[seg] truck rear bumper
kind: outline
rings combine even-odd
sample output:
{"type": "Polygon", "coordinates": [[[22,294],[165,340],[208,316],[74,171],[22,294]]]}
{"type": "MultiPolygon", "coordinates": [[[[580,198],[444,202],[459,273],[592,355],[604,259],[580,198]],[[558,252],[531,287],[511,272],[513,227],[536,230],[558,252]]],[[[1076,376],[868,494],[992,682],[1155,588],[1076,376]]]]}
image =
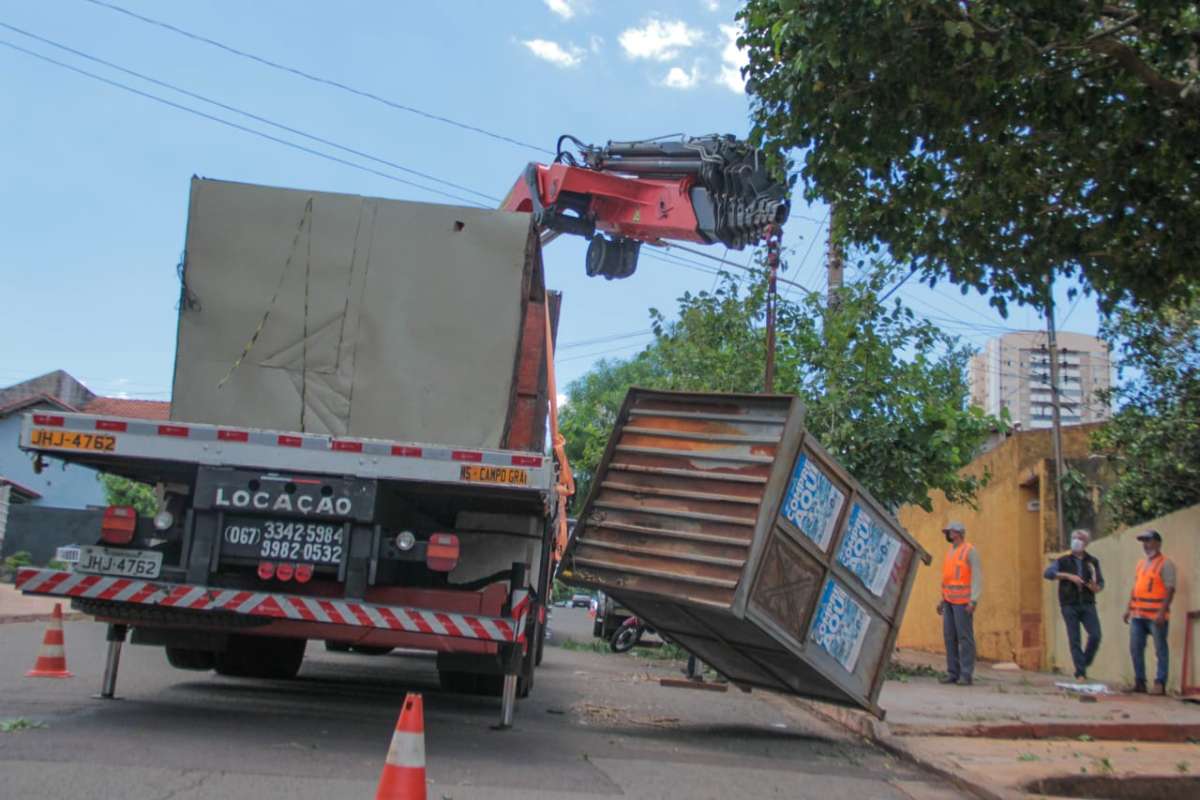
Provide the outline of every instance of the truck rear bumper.
{"type": "Polygon", "coordinates": [[[454,639],[501,644],[524,643],[527,618],[531,605],[529,592],[521,590],[513,592],[511,612],[507,617],[487,616],[416,607],[377,604],[356,600],[315,597],[281,593],[232,590],[185,584],[86,574],[58,570],[23,568],[17,572],[15,587],[26,594],[67,597],[220,614],[236,614],[283,622],[306,623],[320,629],[328,626],[332,638],[342,638],[347,629],[358,629],[365,633],[393,632],[428,636],[431,640],[454,639]]]}

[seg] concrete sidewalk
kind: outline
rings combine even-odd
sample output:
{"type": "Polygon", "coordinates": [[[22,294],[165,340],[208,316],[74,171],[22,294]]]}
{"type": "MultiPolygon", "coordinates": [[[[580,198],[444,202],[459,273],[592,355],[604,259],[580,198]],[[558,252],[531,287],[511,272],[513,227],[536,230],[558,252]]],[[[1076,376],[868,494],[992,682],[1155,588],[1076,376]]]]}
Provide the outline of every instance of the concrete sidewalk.
{"type": "Polygon", "coordinates": [[[62,598],[27,596],[16,590],[12,584],[0,583],[0,623],[37,621],[50,618],[56,603],[62,603],[65,618],[83,618],[87,616],[70,610],[70,601],[62,598]]]}
{"type": "Polygon", "coordinates": [[[1109,687],[1116,693],[1085,700],[1054,685],[1075,682],[1057,675],[1004,669],[988,663],[978,665],[973,687],[939,684],[936,679],[944,665],[943,656],[900,650],[878,701],[887,714],[885,723],[861,712],[805,701],[798,701],[900,755],[941,773],[975,795],[990,798],[1019,796],[1049,778],[1089,775],[1094,780],[1166,779],[1195,782],[1172,796],[1200,796],[1200,713],[1200,706],[1177,698],[1119,694],[1119,687],[1109,687]]]}

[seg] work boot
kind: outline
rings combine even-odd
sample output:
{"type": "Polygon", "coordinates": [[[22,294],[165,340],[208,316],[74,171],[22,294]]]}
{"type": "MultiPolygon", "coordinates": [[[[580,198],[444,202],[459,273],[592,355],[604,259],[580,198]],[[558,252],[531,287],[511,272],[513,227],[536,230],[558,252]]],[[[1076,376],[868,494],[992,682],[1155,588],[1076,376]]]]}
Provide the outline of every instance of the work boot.
{"type": "Polygon", "coordinates": [[[1153,695],[1165,696],[1166,692],[1165,685],[1162,683],[1156,682],[1153,687],[1153,690],[1149,693],[1153,695]]]}
{"type": "Polygon", "coordinates": [[[937,679],[940,684],[954,684],[958,682],[958,678],[959,677],[947,674],[944,674],[937,679]]]}
{"type": "Polygon", "coordinates": [[[1142,682],[1137,682],[1131,686],[1124,688],[1123,692],[1127,694],[1138,693],[1144,694],[1147,693],[1146,683],[1142,682]]]}
{"type": "Polygon", "coordinates": [[[1086,673],[1082,671],[1076,671],[1073,677],[1077,680],[1086,680],[1087,678],[1086,673]]]}
{"type": "Polygon", "coordinates": [[[957,683],[961,686],[973,686],[973,678],[970,676],[966,676],[959,679],[957,683]]]}

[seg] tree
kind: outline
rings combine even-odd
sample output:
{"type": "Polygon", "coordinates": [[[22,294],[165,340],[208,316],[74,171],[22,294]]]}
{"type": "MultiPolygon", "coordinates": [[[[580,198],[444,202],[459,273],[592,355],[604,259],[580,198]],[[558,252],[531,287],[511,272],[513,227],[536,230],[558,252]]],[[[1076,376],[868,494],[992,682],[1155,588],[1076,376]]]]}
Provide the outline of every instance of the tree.
{"type": "Polygon", "coordinates": [[[1102,394],[1103,401],[1120,405],[1112,419],[1092,436],[1093,450],[1107,456],[1115,474],[1115,481],[1105,493],[1104,502],[1118,524],[1135,524],[1200,502],[1200,289],[1186,301],[1156,312],[1124,306],[1106,321],[1100,333],[1120,350],[1120,380],[1114,389],[1102,394]]]}
{"type": "MultiPolygon", "coordinates": [[[[891,307],[877,301],[890,275],[883,269],[864,282],[842,290],[836,309],[827,309],[821,296],[809,293],[795,302],[780,297],[777,315],[778,337],[776,391],[799,394],[807,407],[807,425],[814,435],[880,502],[892,507],[911,502],[930,509],[929,491],[939,488],[953,501],[971,501],[981,479],[959,474],[998,422],[967,406],[965,367],[970,352],[928,322],[920,321],[897,300],[891,307]]],[[[762,281],[743,286],[727,276],[716,291],[681,296],[675,322],[651,309],[657,341],[630,362],[605,362],[570,387],[563,431],[570,445],[572,464],[589,480],[602,454],[627,387],[633,385],[694,391],[761,392],[763,387],[765,290],[762,281]]]]}
{"type": "Polygon", "coordinates": [[[740,13],[757,142],[776,154],[802,147],[806,195],[837,204],[835,235],[868,248],[887,248],[897,261],[915,264],[930,285],[943,277],[986,293],[1003,313],[1011,300],[1042,305],[1048,275],[1076,275],[1107,312],[1124,301],[1156,307],[1179,296],[1200,274],[1200,5],[1176,0],[1056,0],[1052,2],[902,0],[750,0],[740,13]]]}
{"type": "Polygon", "coordinates": [[[107,505],[133,506],[140,516],[154,516],[158,510],[158,502],[153,488],[146,484],[108,473],[99,473],[98,477],[103,486],[107,505]]]}

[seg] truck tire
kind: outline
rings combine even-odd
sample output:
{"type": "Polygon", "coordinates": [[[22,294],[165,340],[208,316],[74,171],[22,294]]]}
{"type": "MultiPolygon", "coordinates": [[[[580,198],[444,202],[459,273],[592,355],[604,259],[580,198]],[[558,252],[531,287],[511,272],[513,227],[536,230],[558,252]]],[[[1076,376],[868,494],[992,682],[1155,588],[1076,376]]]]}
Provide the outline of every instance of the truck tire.
{"type": "Polygon", "coordinates": [[[201,671],[209,671],[215,667],[216,654],[211,651],[169,646],[164,648],[169,665],[177,669],[201,671]]]}
{"type": "Polygon", "coordinates": [[[394,647],[390,646],[358,645],[353,645],[350,649],[354,652],[360,654],[374,656],[386,655],[393,651],[394,647]]]}
{"type": "Polygon", "coordinates": [[[224,676],[291,680],[297,675],[303,660],[307,639],[282,639],[235,635],[230,637],[227,651],[216,653],[215,668],[218,673],[224,676]]]}

